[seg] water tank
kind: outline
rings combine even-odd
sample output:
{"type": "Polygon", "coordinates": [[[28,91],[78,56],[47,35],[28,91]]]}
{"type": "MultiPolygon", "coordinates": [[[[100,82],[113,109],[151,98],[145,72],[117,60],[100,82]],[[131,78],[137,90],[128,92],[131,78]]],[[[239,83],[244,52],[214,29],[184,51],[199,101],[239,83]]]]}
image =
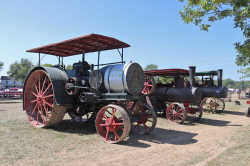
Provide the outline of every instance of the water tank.
{"type": "MultiPolygon", "coordinates": [[[[97,80],[102,80],[102,85],[108,92],[112,92],[117,93],[126,92],[132,95],[135,95],[140,94],[144,86],[144,74],[143,70],[139,64],[137,63],[129,63],[127,64],[122,64],[110,65],[106,66],[101,69],[100,70],[101,76],[102,78],[97,80]]],[[[90,86],[93,87],[99,87],[100,86],[96,86],[97,81],[92,78],[91,77],[95,77],[93,76],[98,74],[91,74],[90,75],[90,80],[94,80],[90,82],[90,86]]],[[[100,84],[100,83],[101,82],[97,83],[100,84]]]]}

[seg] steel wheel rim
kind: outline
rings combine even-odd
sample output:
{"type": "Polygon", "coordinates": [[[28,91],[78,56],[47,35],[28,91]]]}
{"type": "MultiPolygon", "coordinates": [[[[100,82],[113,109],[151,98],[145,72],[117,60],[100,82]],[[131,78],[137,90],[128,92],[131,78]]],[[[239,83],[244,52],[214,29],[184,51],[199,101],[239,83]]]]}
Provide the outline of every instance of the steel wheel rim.
{"type": "Polygon", "coordinates": [[[201,106],[202,110],[206,112],[210,112],[214,113],[216,110],[216,100],[214,98],[208,97],[206,99],[205,97],[202,101],[201,106]]]}
{"type": "Polygon", "coordinates": [[[224,111],[225,107],[225,103],[223,99],[217,98],[216,99],[216,111],[220,111],[220,112],[224,111]]]}
{"type": "Polygon", "coordinates": [[[33,72],[32,72],[27,81],[26,86],[25,84],[24,101],[24,106],[29,120],[32,126],[40,128],[46,126],[53,110],[54,104],[54,94],[52,82],[46,72],[42,70],[37,70],[33,72]]]}
{"type": "Polygon", "coordinates": [[[98,113],[96,117],[96,129],[98,134],[103,138],[105,142],[112,143],[117,143],[121,141],[126,138],[126,137],[129,133],[127,132],[129,132],[126,126],[126,117],[123,116],[122,113],[119,112],[117,108],[110,105],[103,107],[98,113]]]}
{"type": "Polygon", "coordinates": [[[173,122],[180,123],[184,122],[185,118],[186,118],[185,115],[185,109],[180,107],[178,104],[170,104],[170,106],[168,107],[166,111],[166,115],[168,119],[169,120],[173,122]]]}
{"type": "Polygon", "coordinates": [[[155,112],[151,110],[145,106],[138,103],[137,102],[133,110],[133,116],[137,117],[136,118],[136,121],[133,122],[133,130],[135,133],[142,134],[149,134],[155,128],[156,124],[156,116],[155,112]]]}
{"type": "Polygon", "coordinates": [[[199,120],[202,116],[203,112],[202,114],[202,108],[201,110],[199,106],[189,105],[188,109],[189,111],[188,112],[189,114],[188,115],[193,118],[195,119],[193,120],[199,120]]]}

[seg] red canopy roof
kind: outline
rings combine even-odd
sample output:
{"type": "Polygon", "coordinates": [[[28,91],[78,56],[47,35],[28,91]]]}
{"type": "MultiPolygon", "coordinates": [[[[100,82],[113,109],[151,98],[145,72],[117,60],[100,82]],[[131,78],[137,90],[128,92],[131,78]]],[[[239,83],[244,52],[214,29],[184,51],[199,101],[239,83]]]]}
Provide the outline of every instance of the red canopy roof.
{"type": "Polygon", "coordinates": [[[169,76],[184,75],[188,75],[189,73],[189,71],[184,69],[158,69],[160,70],[156,70],[144,71],[144,74],[150,76],[169,76]]]}
{"type": "Polygon", "coordinates": [[[80,54],[84,53],[83,52],[87,53],[100,51],[107,50],[122,48],[130,47],[131,46],[126,43],[122,42],[114,38],[109,37],[97,34],[92,34],[88,35],[63,41],[48,45],[28,50],[27,51],[27,52],[40,53],[49,54],[64,57],[80,54]]]}

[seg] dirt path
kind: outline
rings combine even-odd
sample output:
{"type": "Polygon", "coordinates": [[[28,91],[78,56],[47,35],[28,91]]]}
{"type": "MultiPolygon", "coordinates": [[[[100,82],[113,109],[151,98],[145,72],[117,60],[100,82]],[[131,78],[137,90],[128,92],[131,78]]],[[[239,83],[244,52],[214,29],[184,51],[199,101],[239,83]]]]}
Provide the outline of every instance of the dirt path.
{"type": "Polygon", "coordinates": [[[158,165],[179,166],[192,165],[196,166],[205,165],[209,161],[213,159],[227,149],[233,146],[235,143],[232,138],[242,128],[250,125],[250,119],[244,116],[244,111],[247,107],[246,105],[236,106],[232,103],[227,103],[226,110],[223,114],[204,114],[203,119],[198,123],[190,123],[183,125],[177,125],[169,122],[165,119],[158,118],[158,122],[157,127],[151,135],[141,136],[132,135],[129,140],[121,144],[110,144],[104,143],[99,139],[97,135],[93,133],[89,136],[81,135],[81,140],[78,139],[78,135],[73,134],[69,135],[74,141],[68,144],[62,143],[60,148],[56,148],[58,149],[50,155],[39,151],[39,158],[25,158],[25,157],[14,162],[13,165],[32,165],[36,164],[43,165],[72,165],[76,166],[85,165],[118,166],[122,165],[145,166],[158,165]],[[86,140],[82,140],[84,136],[86,140]]]}
{"type": "Polygon", "coordinates": [[[89,165],[117,165],[140,165],[149,166],[158,164],[171,166],[172,165],[178,166],[179,165],[204,165],[207,161],[211,160],[225,150],[233,145],[231,138],[233,134],[236,134],[238,128],[246,126],[250,124],[248,119],[246,117],[232,114],[236,112],[227,112],[227,114],[219,116],[217,115],[210,115],[202,120],[201,124],[197,124],[186,126],[180,126],[166,123],[164,119],[160,120],[163,125],[158,125],[158,127],[153,134],[144,138],[132,138],[132,142],[127,145],[102,145],[98,148],[88,153],[82,153],[76,156],[74,152],[71,154],[76,160],[64,162],[57,165],[82,165],[82,163],[89,165]],[[105,146],[105,150],[101,146],[105,146]]]}

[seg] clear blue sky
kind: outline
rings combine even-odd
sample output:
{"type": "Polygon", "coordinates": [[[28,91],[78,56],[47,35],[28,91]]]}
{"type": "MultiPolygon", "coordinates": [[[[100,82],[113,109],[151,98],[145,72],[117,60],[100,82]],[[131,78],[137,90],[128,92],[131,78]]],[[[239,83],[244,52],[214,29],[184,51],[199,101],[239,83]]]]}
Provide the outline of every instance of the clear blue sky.
{"type": "MultiPolygon", "coordinates": [[[[224,69],[224,78],[230,78],[235,80],[239,80],[238,67],[234,64],[235,58],[235,52],[233,43],[243,39],[242,34],[238,29],[233,29],[233,23],[232,19],[227,19],[214,24],[208,33],[200,31],[198,27],[190,24],[184,24],[181,19],[178,12],[184,5],[176,0],[160,0],[156,1],[136,0],[107,0],[103,1],[99,0],[40,0],[12,0],[12,1],[0,1],[0,60],[5,63],[3,71],[0,74],[5,75],[9,68],[9,65],[22,58],[29,58],[33,63],[37,63],[37,55],[24,52],[28,49],[92,33],[96,33],[114,37],[130,44],[130,48],[125,49],[125,60],[129,61],[132,60],[138,62],[144,67],[149,64],[156,64],[161,68],[186,68],[191,65],[197,66],[197,70],[211,70],[220,68],[224,69]]],[[[48,55],[41,62],[56,64],[56,59],[48,55]]],[[[105,55],[104,59],[107,61],[113,61],[114,56],[110,51],[111,56],[105,55]]],[[[91,62],[95,62],[96,55],[87,55],[87,59],[91,62]]],[[[78,58],[70,58],[66,59],[66,63],[70,64],[78,58]]]]}

